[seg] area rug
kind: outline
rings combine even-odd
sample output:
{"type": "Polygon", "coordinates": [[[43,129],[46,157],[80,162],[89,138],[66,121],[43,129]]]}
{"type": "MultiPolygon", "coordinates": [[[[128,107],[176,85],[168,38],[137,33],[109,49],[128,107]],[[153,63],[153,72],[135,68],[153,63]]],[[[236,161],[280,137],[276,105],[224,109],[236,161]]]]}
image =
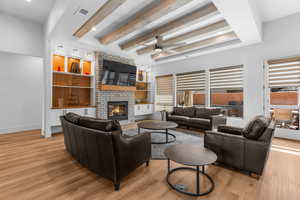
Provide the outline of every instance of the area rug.
{"type": "MultiPolygon", "coordinates": [[[[169,130],[169,133],[174,134],[176,137],[176,141],[172,143],[166,144],[152,144],[152,159],[157,160],[162,160],[166,159],[165,155],[164,154],[164,150],[169,146],[175,144],[198,144],[203,147],[203,136],[198,133],[192,131],[181,129],[175,129],[173,130],[169,130]]],[[[156,142],[157,141],[165,141],[165,134],[151,134],[151,140],[156,142]]],[[[137,129],[130,129],[125,131],[124,130],[124,134],[131,136],[137,135],[138,132],[137,129]]],[[[141,133],[146,132],[152,132],[149,130],[143,130],[142,128],[141,133]]]]}

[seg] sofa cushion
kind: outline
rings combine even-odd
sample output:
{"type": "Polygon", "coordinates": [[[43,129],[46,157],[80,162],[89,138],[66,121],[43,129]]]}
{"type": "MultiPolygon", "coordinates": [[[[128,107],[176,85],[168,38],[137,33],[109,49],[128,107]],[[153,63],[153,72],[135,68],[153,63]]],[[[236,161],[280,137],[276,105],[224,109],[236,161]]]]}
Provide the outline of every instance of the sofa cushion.
{"type": "Polygon", "coordinates": [[[195,108],[193,107],[187,107],[183,109],[183,115],[189,117],[195,117],[195,108]]]}
{"type": "Polygon", "coordinates": [[[70,112],[65,115],[65,119],[70,122],[76,124],[78,124],[81,116],[77,114],[70,112]]]}
{"type": "Polygon", "coordinates": [[[268,126],[270,121],[266,118],[263,116],[257,116],[248,123],[243,130],[243,136],[249,139],[257,140],[264,132],[265,130],[268,126]]]}
{"type": "Polygon", "coordinates": [[[102,131],[109,132],[116,128],[113,126],[116,126],[113,122],[112,120],[106,120],[100,119],[89,117],[81,117],[78,125],[88,128],[94,129],[102,131]]]}
{"type": "Polygon", "coordinates": [[[210,120],[209,119],[199,118],[190,118],[189,121],[191,123],[200,124],[209,126],[210,124],[210,120]]]}
{"type": "Polygon", "coordinates": [[[170,115],[168,118],[169,120],[174,121],[183,121],[187,122],[189,119],[189,117],[177,115],[170,115]]]}
{"type": "Polygon", "coordinates": [[[206,108],[196,108],[195,116],[196,118],[200,118],[209,119],[210,117],[206,112],[206,108]]]}
{"type": "Polygon", "coordinates": [[[173,110],[174,115],[182,115],[183,117],[184,113],[184,108],[180,107],[174,107],[174,112],[173,110]]]}
{"type": "Polygon", "coordinates": [[[217,108],[196,108],[196,111],[195,116],[198,118],[211,119],[209,118],[213,115],[219,115],[221,113],[221,109],[217,108]]]}

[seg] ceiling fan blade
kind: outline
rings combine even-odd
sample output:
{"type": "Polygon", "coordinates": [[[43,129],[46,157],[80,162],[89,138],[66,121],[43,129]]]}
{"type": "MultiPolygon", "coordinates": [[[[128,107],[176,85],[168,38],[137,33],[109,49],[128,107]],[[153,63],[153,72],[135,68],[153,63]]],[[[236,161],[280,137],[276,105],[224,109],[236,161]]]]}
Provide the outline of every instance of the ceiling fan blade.
{"type": "Polygon", "coordinates": [[[188,44],[184,42],[181,43],[169,44],[164,44],[163,47],[166,48],[173,47],[177,47],[182,46],[188,44]]]}
{"type": "Polygon", "coordinates": [[[145,45],[143,48],[139,49],[136,51],[138,55],[139,55],[152,52],[154,49],[155,51],[155,45],[152,45],[148,46],[150,45],[145,45]]]}
{"type": "Polygon", "coordinates": [[[171,49],[167,49],[169,50],[165,50],[171,54],[175,54],[179,52],[176,51],[171,49]]]}

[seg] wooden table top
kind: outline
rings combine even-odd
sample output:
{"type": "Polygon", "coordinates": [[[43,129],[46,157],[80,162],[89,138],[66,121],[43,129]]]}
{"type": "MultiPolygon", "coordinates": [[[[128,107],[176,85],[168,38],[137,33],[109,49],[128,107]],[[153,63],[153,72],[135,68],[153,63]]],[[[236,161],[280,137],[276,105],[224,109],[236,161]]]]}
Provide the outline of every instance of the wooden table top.
{"type": "Polygon", "coordinates": [[[192,144],[175,144],[170,146],[164,151],[164,152],[167,158],[168,158],[173,161],[184,165],[193,166],[201,166],[210,164],[214,163],[217,159],[217,155],[212,151],[208,149],[203,147],[199,144],[200,145],[192,144]]]}
{"type": "Polygon", "coordinates": [[[178,125],[174,122],[169,121],[155,120],[143,120],[145,121],[138,122],[137,125],[140,128],[148,129],[159,130],[172,128],[176,128],[178,125]]]}

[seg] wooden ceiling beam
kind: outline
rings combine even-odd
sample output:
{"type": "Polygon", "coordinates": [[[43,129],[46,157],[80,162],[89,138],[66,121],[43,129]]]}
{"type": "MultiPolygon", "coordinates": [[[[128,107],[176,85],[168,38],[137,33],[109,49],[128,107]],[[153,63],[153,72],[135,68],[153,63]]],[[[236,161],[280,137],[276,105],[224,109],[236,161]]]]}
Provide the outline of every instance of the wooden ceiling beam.
{"type": "Polygon", "coordinates": [[[74,36],[78,38],[80,38],[82,37],[91,30],[91,29],[102,21],[109,15],[126,1],[127,0],[108,0],[105,4],[98,9],[95,14],[86,21],[73,35],[74,36]]]}
{"type": "MultiPolygon", "coordinates": [[[[236,39],[238,39],[237,35],[233,32],[229,32],[231,33],[228,33],[217,36],[207,39],[199,41],[185,45],[180,47],[174,48],[171,50],[180,53],[184,52],[188,50],[201,49],[201,48],[210,46],[236,39]]],[[[152,54],[151,56],[153,59],[157,59],[162,57],[161,55],[160,57],[158,52],[157,54],[152,54]]],[[[172,53],[166,56],[168,56],[173,55],[176,53],[172,53]]]]}
{"type": "Polygon", "coordinates": [[[120,45],[121,49],[128,49],[137,46],[143,42],[144,42],[158,35],[161,35],[170,31],[174,29],[176,29],[186,25],[197,19],[202,18],[211,14],[219,12],[218,11],[216,7],[215,7],[213,3],[211,3],[194,11],[177,19],[166,24],[164,24],[153,30],[139,37],[124,43],[120,45]]]}
{"type": "MultiPolygon", "coordinates": [[[[182,34],[178,36],[163,41],[163,44],[175,44],[179,42],[187,40],[192,38],[201,36],[202,35],[211,33],[225,28],[230,28],[226,21],[224,20],[217,22],[197,29],[187,33],[182,34]]],[[[143,48],[136,51],[138,55],[149,53],[153,50],[153,45],[143,48]]]]}
{"type": "Polygon", "coordinates": [[[141,28],[146,25],[174,10],[181,6],[182,6],[184,1],[180,0],[158,0],[148,6],[138,13],[127,23],[107,34],[103,36],[99,39],[102,44],[108,44],[117,40],[141,28]]]}

